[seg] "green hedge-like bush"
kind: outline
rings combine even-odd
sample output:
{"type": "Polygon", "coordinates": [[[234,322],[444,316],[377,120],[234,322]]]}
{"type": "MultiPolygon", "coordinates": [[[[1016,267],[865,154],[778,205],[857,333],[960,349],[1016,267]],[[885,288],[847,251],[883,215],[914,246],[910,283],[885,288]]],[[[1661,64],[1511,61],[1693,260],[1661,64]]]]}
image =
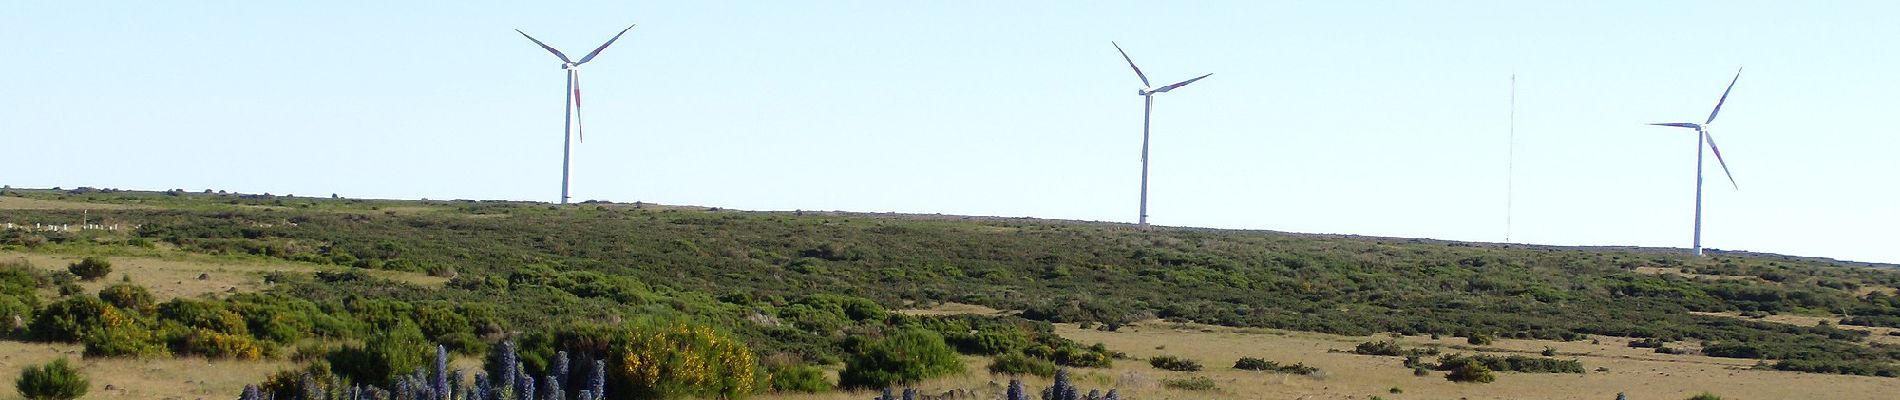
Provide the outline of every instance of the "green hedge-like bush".
{"type": "Polygon", "coordinates": [[[1210,378],[1202,376],[1195,376],[1190,378],[1178,379],[1164,379],[1162,382],[1165,387],[1182,390],[1199,391],[1210,391],[1218,389],[1216,383],[1210,378]]]}
{"type": "Polygon", "coordinates": [[[1234,365],[1235,369],[1255,371],[1266,371],[1295,374],[1304,375],[1309,375],[1318,372],[1317,368],[1305,366],[1303,363],[1297,363],[1290,365],[1281,365],[1276,362],[1259,358],[1247,357],[1241,357],[1234,365]]]}
{"type": "Polygon", "coordinates": [[[769,388],[774,391],[783,392],[816,393],[828,391],[833,388],[832,383],[827,380],[822,369],[812,366],[794,366],[775,369],[770,372],[769,388]]]}
{"type": "Polygon", "coordinates": [[[1155,368],[1172,371],[1182,371],[1186,372],[1199,371],[1203,369],[1202,365],[1196,361],[1169,355],[1161,355],[1149,358],[1149,363],[1155,368]]]}
{"type": "Polygon", "coordinates": [[[869,344],[861,351],[847,358],[845,370],[840,374],[840,386],[848,388],[881,388],[899,384],[913,383],[929,378],[963,371],[963,366],[957,356],[937,333],[919,329],[911,329],[899,332],[869,344]]]}
{"type": "Polygon", "coordinates": [[[994,358],[987,368],[990,374],[1019,376],[1020,375],[1033,375],[1046,378],[1054,376],[1056,369],[1055,363],[1048,360],[1024,355],[1019,353],[1012,353],[998,356],[994,358]]]}
{"type": "Polygon", "coordinates": [[[423,366],[429,357],[428,350],[432,347],[414,324],[406,322],[372,335],[365,343],[358,345],[347,345],[332,352],[327,358],[334,372],[353,381],[388,387],[389,379],[398,374],[407,373],[423,366]]]}
{"type": "Polygon", "coordinates": [[[1498,371],[1537,373],[1585,373],[1584,367],[1578,360],[1564,360],[1516,355],[1511,355],[1502,357],[1482,354],[1469,356],[1454,354],[1440,358],[1438,370],[1450,371],[1460,367],[1467,362],[1476,362],[1491,370],[1498,371]]]}

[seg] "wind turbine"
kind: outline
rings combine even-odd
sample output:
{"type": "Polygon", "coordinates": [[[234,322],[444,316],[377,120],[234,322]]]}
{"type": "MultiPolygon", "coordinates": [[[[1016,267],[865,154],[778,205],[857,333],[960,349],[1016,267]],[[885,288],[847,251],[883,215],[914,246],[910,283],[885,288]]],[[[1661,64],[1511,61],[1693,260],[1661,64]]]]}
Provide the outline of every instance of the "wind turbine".
{"type": "Polygon", "coordinates": [[[1164,93],[1187,85],[1212,75],[1211,73],[1183,81],[1156,88],[1152,87],[1149,81],[1139,68],[1117,43],[1111,41],[1140,79],[1144,86],[1138,90],[1138,95],[1143,96],[1145,101],[1143,125],[1143,137],[1141,153],[1142,168],[1140,201],[1139,226],[1143,228],[1148,227],[1146,210],[1147,204],[1149,157],[1149,136],[1153,97],[1157,93],[1164,93]]]}
{"type": "Polygon", "coordinates": [[[580,66],[592,60],[622,35],[634,26],[631,25],[577,61],[570,60],[565,54],[518,29],[516,31],[563,61],[560,67],[566,71],[566,81],[567,89],[563,93],[565,109],[561,193],[560,204],[567,204],[569,197],[569,172],[571,149],[571,142],[577,135],[584,143],[584,130],[580,126],[580,108],[581,98],[578,73],[580,66]],[[572,93],[570,100],[567,93],[572,93]]]}
{"type": "Polygon", "coordinates": [[[1739,187],[1735,181],[1710,134],[1710,127],[1737,81],[1741,72],[1739,67],[1737,73],[1704,123],[1699,124],[1690,122],[1672,123],[1653,123],[1649,125],[1676,127],[1694,129],[1698,135],[1698,143],[1696,169],[1696,193],[1695,220],[1693,250],[1696,256],[1703,256],[1702,247],[1700,243],[1701,236],[1702,206],[1702,189],[1703,143],[1706,142],[1708,147],[1714,154],[1734,188],[1739,191],[1739,187]]]}

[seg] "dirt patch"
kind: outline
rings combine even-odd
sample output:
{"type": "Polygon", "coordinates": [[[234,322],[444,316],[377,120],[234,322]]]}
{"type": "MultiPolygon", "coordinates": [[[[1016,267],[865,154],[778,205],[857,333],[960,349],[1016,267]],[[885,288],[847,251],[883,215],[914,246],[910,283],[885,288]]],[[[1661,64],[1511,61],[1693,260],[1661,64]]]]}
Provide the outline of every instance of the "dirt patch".
{"type": "Polygon", "coordinates": [[[936,306],[922,309],[905,309],[895,311],[903,314],[923,316],[950,315],[998,315],[1008,313],[1007,311],[999,310],[979,305],[975,305],[958,303],[943,303],[936,306]]]}

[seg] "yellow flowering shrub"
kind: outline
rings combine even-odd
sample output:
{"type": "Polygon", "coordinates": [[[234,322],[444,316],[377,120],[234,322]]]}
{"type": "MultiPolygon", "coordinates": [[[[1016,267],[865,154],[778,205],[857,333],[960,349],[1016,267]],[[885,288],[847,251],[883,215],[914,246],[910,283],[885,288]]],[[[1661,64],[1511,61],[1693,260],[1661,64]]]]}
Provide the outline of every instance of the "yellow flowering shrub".
{"type": "Polygon", "coordinates": [[[635,325],[615,344],[611,378],[622,391],[636,398],[671,398],[690,397],[713,398],[741,398],[758,390],[757,359],[747,345],[724,333],[702,325],[672,322],[635,325]]]}

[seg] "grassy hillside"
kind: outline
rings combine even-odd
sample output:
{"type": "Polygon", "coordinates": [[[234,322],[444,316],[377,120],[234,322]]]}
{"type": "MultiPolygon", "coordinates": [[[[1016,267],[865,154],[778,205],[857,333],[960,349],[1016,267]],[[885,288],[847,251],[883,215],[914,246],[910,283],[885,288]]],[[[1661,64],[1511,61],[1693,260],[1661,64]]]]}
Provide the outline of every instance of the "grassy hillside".
{"type": "MultiPolygon", "coordinates": [[[[650,205],[368,200],[175,192],[11,190],[5,193],[15,206],[0,211],[0,223],[25,227],[0,231],[0,247],[35,254],[183,254],[226,259],[268,260],[333,271],[321,274],[275,271],[264,294],[307,300],[318,310],[359,312],[361,299],[390,299],[412,304],[478,304],[475,314],[510,332],[580,321],[617,321],[657,313],[710,321],[743,337],[762,353],[784,352],[815,362],[832,362],[855,346],[845,333],[889,324],[820,311],[863,297],[889,309],[956,302],[1020,311],[1023,318],[1049,322],[1085,322],[1102,327],[1159,317],[1222,325],[1361,335],[1381,332],[1569,340],[1599,335],[1691,342],[1708,355],[1767,360],[1766,365],[1783,369],[1892,376],[1899,373],[1900,348],[1845,323],[1900,327],[1900,270],[1868,264],[1772,255],[1714,252],[1706,259],[1655,249],[1508,246],[1423,240],[1166,228],[1145,231],[1118,224],[1018,219],[798,212],[750,212],[650,205]],[[1816,326],[1759,321],[1770,313],[1821,317],[1838,322],[1816,326]],[[451,278],[439,285],[351,271],[391,271],[451,278]],[[105,229],[33,230],[34,224],[80,224],[81,220],[105,229]],[[841,295],[840,299],[812,299],[815,294],[841,295]]],[[[491,342],[501,331],[473,331],[491,342]]]]}

